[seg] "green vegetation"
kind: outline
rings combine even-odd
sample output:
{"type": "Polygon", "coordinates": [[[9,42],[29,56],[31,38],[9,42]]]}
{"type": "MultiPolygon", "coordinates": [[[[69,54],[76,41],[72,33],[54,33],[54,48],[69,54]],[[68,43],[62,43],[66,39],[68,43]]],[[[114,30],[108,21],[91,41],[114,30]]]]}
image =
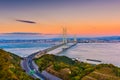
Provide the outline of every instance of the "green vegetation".
{"type": "Polygon", "coordinates": [[[120,80],[120,68],[116,67],[115,66],[111,64],[107,64],[93,65],[90,64],[77,61],[73,61],[73,60],[67,57],[63,56],[56,56],[51,54],[47,54],[45,55],[44,55],[40,58],[35,60],[35,61],[39,67],[40,72],[41,71],[44,70],[48,71],[48,72],[53,74],[63,79],[64,80],[120,80]]]}
{"type": "Polygon", "coordinates": [[[35,61],[38,65],[39,66],[39,70],[41,71],[45,69],[49,72],[65,80],[77,80],[81,79],[84,75],[86,75],[92,71],[94,70],[94,66],[90,65],[91,64],[83,63],[81,61],[81,63],[77,61],[73,61],[73,60],[67,57],[63,56],[58,56],[47,54],[48,55],[44,55],[40,58],[35,60],[35,61]]]}
{"type": "Polygon", "coordinates": [[[22,69],[20,66],[20,60],[21,58],[15,55],[5,51],[1,49],[0,50],[0,80],[33,80],[33,78],[29,77],[22,69]]]}
{"type": "Polygon", "coordinates": [[[109,64],[100,64],[96,66],[94,71],[92,72],[88,75],[83,78],[83,80],[120,80],[120,68],[113,66],[115,65],[109,64]]]}

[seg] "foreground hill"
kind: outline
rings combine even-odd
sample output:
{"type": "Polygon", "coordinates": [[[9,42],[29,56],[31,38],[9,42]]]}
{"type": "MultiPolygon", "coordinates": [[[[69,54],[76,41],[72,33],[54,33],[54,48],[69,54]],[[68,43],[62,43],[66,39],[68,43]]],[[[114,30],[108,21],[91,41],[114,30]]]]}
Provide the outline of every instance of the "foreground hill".
{"type": "Polygon", "coordinates": [[[120,80],[120,68],[113,66],[115,65],[109,64],[99,64],[101,65],[97,65],[94,70],[94,71],[84,77],[83,80],[120,80]]]}
{"type": "Polygon", "coordinates": [[[5,51],[1,49],[0,50],[0,80],[32,80],[34,79],[30,77],[21,69],[20,64],[20,57],[17,56],[5,51]]]}
{"type": "Polygon", "coordinates": [[[93,65],[86,63],[80,62],[76,60],[73,61],[73,60],[67,57],[63,56],[58,56],[47,54],[45,55],[44,55],[40,58],[35,60],[35,61],[39,67],[40,72],[41,71],[44,70],[48,71],[48,72],[53,74],[63,79],[64,80],[120,80],[120,68],[116,67],[115,66],[111,64],[107,64],[93,65]]]}

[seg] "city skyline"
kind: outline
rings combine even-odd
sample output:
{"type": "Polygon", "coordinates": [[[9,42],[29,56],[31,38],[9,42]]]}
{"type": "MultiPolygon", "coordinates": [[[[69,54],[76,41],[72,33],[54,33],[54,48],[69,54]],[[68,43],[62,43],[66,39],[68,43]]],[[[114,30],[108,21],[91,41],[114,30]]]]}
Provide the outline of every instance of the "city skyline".
{"type": "Polygon", "coordinates": [[[119,9],[120,5],[119,6],[120,2],[119,0],[75,0],[51,0],[19,0],[21,1],[15,0],[1,0],[0,3],[0,8],[1,12],[0,17],[0,33],[22,32],[42,33],[47,34],[59,34],[62,32],[62,28],[65,27],[67,28],[67,33],[70,34],[76,34],[84,36],[109,36],[113,35],[117,36],[120,35],[120,15],[119,17],[120,11],[119,9]]]}

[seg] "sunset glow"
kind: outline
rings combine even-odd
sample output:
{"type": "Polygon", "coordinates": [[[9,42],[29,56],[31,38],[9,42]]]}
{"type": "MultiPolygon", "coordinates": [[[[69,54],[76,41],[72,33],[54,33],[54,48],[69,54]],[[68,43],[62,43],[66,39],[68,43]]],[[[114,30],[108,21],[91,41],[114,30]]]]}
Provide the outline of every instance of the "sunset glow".
{"type": "Polygon", "coordinates": [[[77,1],[73,0],[58,0],[60,1],[54,0],[50,0],[52,1],[46,0],[19,0],[21,1],[15,0],[1,0],[0,3],[0,33],[20,32],[32,32],[50,34],[60,34],[62,29],[60,28],[65,27],[66,27],[68,31],[67,30],[68,34],[78,34],[84,36],[88,35],[88,36],[115,35],[120,35],[120,1],[118,0],[81,0],[77,1]],[[28,20],[36,22],[36,24],[31,24],[19,22],[16,21],[16,19],[28,20]]]}

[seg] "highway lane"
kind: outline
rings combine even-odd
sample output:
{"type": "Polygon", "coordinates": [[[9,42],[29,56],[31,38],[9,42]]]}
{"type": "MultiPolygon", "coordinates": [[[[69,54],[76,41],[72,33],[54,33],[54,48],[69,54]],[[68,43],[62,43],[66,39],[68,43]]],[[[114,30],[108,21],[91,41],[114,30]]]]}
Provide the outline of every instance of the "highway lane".
{"type": "Polygon", "coordinates": [[[35,66],[32,62],[35,55],[39,54],[42,55],[40,54],[45,54],[45,52],[52,50],[55,48],[56,48],[63,45],[64,44],[58,44],[60,45],[56,45],[41,51],[39,51],[30,55],[27,57],[23,58],[22,62],[21,60],[21,65],[24,70],[25,70],[27,74],[36,79],[37,78],[39,78],[41,80],[47,80],[46,77],[45,77],[40,73],[38,69],[37,70],[35,66]],[[32,71],[32,75],[31,73],[32,71]]]}
{"type": "Polygon", "coordinates": [[[41,80],[45,80],[45,78],[36,68],[32,62],[32,60],[34,56],[35,55],[31,56],[28,60],[28,65],[32,71],[33,70],[35,73],[33,74],[35,74],[40,77],[37,77],[41,79],[41,80]]]}
{"type": "Polygon", "coordinates": [[[32,60],[35,55],[36,54],[33,54],[29,56],[24,58],[21,63],[22,68],[26,71],[27,74],[36,79],[37,78],[39,78],[41,80],[46,80],[46,79],[36,68],[32,63],[32,60]]]}
{"type": "MultiPolygon", "coordinates": [[[[55,46],[54,46],[50,48],[44,49],[46,50],[39,51],[30,55],[27,57],[23,58],[22,62],[21,60],[21,65],[24,70],[25,70],[27,74],[36,79],[37,78],[39,78],[41,80],[49,80],[45,78],[47,78],[45,74],[45,76],[43,76],[32,62],[34,57],[36,56],[34,55],[40,54],[41,55],[45,54],[45,53],[55,49],[59,47],[64,45],[65,44],[60,44],[55,46]]],[[[56,77],[54,76],[51,76],[55,79],[56,78],[58,79],[56,80],[61,80],[56,77]]],[[[71,46],[72,46],[72,45],[71,44],[71,46]]],[[[68,49],[69,49],[69,48],[68,47],[68,49]]]]}

